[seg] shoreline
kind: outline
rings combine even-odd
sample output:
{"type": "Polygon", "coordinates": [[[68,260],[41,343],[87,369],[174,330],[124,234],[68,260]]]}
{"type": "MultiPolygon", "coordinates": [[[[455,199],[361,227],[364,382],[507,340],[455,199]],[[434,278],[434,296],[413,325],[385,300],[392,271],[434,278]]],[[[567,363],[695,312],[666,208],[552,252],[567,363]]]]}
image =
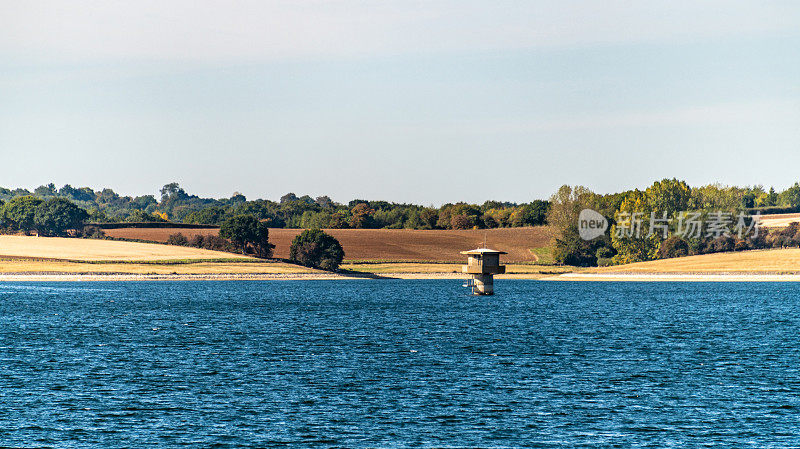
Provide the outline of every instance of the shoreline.
{"type": "MultiPolygon", "coordinates": [[[[465,280],[469,278],[459,273],[433,273],[429,272],[411,273],[303,273],[212,273],[178,274],[90,273],[65,273],[0,273],[0,283],[9,282],[133,282],[156,281],[261,281],[322,280],[326,281],[347,280],[465,280]]],[[[516,274],[497,276],[495,280],[535,280],[565,282],[800,282],[800,274],[738,273],[582,273],[572,272],[557,275],[527,274],[516,274]]]]}
{"type": "MultiPolygon", "coordinates": [[[[134,282],[143,281],[239,281],[252,280],[256,281],[317,280],[385,280],[390,279],[401,280],[434,280],[438,279],[467,280],[466,276],[459,273],[387,273],[375,274],[366,273],[216,273],[194,274],[143,274],[121,273],[0,273],[0,283],[7,282],[122,282],[130,281],[134,282]]],[[[514,279],[541,280],[548,276],[532,274],[513,274],[498,279],[514,279]]]]}
{"type": "Polygon", "coordinates": [[[618,273],[611,272],[607,273],[578,273],[572,272],[546,278],[546,280],[559,281],[604,282],[800,282],[800,274],[758,273],[739,273],[733,272],[711,273],[618,273]]]}

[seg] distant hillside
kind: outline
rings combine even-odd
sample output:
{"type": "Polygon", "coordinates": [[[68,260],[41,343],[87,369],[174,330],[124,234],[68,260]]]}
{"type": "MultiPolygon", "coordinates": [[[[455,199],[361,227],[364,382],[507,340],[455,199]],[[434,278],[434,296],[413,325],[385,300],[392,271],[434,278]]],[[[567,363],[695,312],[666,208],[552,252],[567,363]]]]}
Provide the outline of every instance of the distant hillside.
{"type": "MultiPolygon", "coordinates": [[[[508,262],[549,262],[549,248],[552,238],[552,228],[547,226],[507,228],[480,230],[338,229],[325,230],[340,241],[346,253],[345,260],[408,261],[454,262],[463,261],[464,257],[458,253],[465,250],[483,246],[485,237],[487,246],[510,253],[503,259],[508,262]]],[[[187,229],[171,228],[163,229],[122,228],[104,230],[108,237],[165,242],[170,235],[179,232],[190,238],[196,234],[206,235],[218,233],[213,229],[187,229]]],[[[276,245],[275,257],[288,258],[291,240],[303,230],[297,229],[284,229],[272,228],[270,232],[270,242],[276,245]]]]}

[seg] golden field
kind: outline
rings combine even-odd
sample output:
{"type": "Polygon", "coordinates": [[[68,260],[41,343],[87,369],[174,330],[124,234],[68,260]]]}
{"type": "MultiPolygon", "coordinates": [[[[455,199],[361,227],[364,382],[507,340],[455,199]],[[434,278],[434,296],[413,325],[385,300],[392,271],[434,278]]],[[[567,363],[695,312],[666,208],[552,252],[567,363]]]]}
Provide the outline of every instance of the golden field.
{"type": "Polygon", "coordinates": [[[277,262],[256,262],[252,263],[218,262],[152,263],[135,262],[131,263],[117,262],[98,263],[50,260],[15,259],[9,260],[0,260],[0,274],[19,274],[28,273],[33,274],[64,273],[75,274],[79,273],[94,274],[191,275],[220,274],[288,274],[319,273],[319,271],[295,265],[277,262]]]}
{"type": "Polygon", "coordinates": [[[644,274],[669,273],[766,273],[786,274],[800,273],[800,248],[757,250],[727,253],[719,253],[651,261],[589,270],[594,273],[640,273],[644,274]]]}
{"type": "Polygon", "coordinates": [[[800,213],[790,213],[788,214],[773,214],[765,215],[761,216],[760,221],[762,227],[769,228],[780,228],[787,227],[790,223],[795,222],[800,222],[800,213]]]}
{"type": "Polygon", "coordinates": [[[12,258],[17,257],[47,259],[91,261],[136,261],[200,259],[253,259],[246,256],[236,254],[193,248],[167,245],[90,239],[18,236],[0,235],[0,258],[12,258]]]}
{"type": "Polygon", "coordinates": [[[11,236],[0,236],[0,274],[6,279],[13,279],[15,275],[89,275],[112,279],[114,275],[167,275],[172,277],[186,275],[196,276],[209,275],[266,276],[286,276],[321,275],[325,272],[286,263],[267,261],[235,254],[169,245],[105,240],[11,236]]]}

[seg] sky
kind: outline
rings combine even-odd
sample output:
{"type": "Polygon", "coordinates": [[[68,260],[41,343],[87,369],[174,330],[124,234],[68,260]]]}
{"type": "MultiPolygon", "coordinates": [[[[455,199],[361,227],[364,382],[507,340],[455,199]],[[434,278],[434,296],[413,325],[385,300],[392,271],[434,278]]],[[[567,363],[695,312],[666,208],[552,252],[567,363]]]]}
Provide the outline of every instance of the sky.
{"type": "Polygon", "coordinates": [[[342,203],[357,198],[436,205],[448,202],[498,200],[521,202],[547,198],[563,184],[580,184],[602,193],[645,187],[656,179],[677,177],[697,186],[712,183],[787,187],[800,179],[800,2],[760,0],[627,1],[319,0],[232,1],[0,0],[0,186],[32,188],[42,184],[107,187],[126,195],[156,194],[161,185],[178,181],[190,194],[225,198],[238,191],[250,198],[277,199],[285,193],[327,195],[342,203]]]}

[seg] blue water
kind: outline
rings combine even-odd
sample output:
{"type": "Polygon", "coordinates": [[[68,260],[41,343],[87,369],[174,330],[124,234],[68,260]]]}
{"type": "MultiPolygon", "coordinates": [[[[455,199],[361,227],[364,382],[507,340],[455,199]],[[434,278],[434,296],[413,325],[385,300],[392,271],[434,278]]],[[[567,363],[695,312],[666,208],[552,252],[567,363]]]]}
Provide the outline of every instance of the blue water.
{"type": "Polygon", "coordinates": [[[457,280],[423,281],[346,281],[0,284],[0,447],[142,447],[146,446],[237,447],[399,447],[416,446],[517,447],[642,446],[799,447],[800,435],[800,284],[762,283],[560,283],[499,280],[495,297],[467,297],[457,280]]]}

